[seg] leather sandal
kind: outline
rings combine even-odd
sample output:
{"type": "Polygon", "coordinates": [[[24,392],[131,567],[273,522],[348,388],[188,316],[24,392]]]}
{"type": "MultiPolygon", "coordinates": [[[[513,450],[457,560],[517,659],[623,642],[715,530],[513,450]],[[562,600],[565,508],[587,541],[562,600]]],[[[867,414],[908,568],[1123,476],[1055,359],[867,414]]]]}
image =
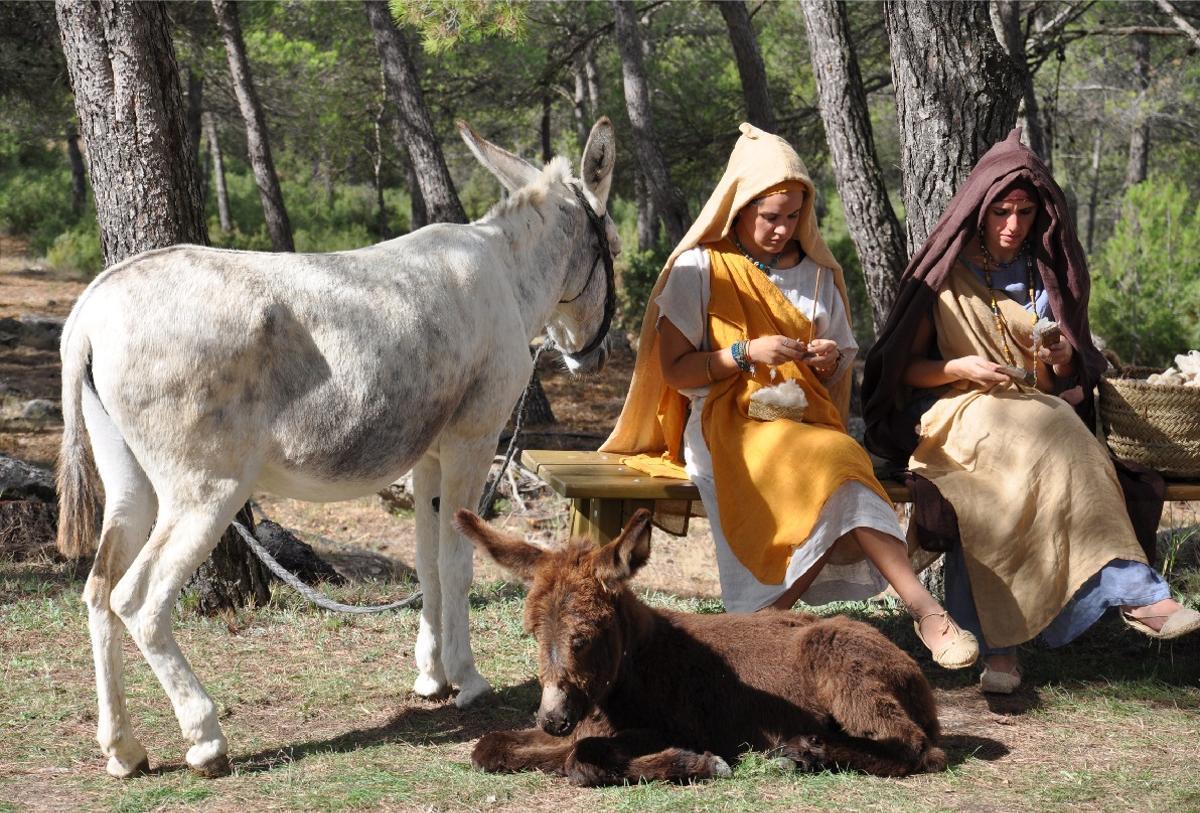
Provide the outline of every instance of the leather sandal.
{"type": "Polygon", "coordinates": [[[1126,625],[1143,634],[1155,639],[1166,640],[1177,638],[1200,629],[1200,611],[1188,608],[1182,608],[1166,616],[1149,616],[1145,618],[1166,618],[1160,629],[1156,630],[1152,627],[1144,623],[1144,618],[1137,618],[1122,610],[1120,614],[1126,625]]]}
{"type": "Polygon", "coordinates": [[[998,694],[1012,694],[1020,684],[1022,676],[1019,667],[1010,672],[994,670],[985,664],[980,677],[980,688],[982,692],[998,694]]]}
{"type": "Polygon", "coordinates": [[[934,662],[946,669],[959,669],[968,667],[975,663],[979,654],[978,642],[973,634],[960,628],[951,618],[946,611],[937,611],[920,617],[914,621],[914,628],[920,641],[931,651],[934,662]],[[921,631],[921,623],[934,616],[941,616],[943,620],[939,633],[953,632],[953,637],[939,650],[935,651],[926,641],[921,631]]]}

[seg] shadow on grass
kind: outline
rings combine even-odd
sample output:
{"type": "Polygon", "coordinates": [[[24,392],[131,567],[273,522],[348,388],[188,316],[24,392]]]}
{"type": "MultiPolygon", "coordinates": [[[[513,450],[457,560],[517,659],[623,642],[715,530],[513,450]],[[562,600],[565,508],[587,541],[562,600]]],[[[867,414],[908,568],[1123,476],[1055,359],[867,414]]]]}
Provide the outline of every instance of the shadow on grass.
{"type": "MultiPolygon", "coordinates": [[[[379,726],[349,731],[329,739],[315,740],[281,748],[267,749],[256,753],[233,757],[234,765],[243,773],[266,772],[314,755],[350,752],[381,745],[399,743],[418,746],[437,745],[472,741],[491,731],[506,728],[526,727],[532,724],[532,714],[538,702],[541,687],[534,678],[521,684],[500,688],[468,709],[459,709],[449,700],[440,704],[407,708],[379,726]]],[[[162,772],[187,769],[183,764],[155,769],[162,772]]]]}

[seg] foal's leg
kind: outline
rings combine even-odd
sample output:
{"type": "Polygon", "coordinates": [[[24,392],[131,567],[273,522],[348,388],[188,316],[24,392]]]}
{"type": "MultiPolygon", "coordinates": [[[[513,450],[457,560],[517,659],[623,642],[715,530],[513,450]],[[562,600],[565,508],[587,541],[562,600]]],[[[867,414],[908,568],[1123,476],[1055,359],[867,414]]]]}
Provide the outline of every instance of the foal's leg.
{"type": "Polygon", "coordinates": [[[945,765],[944,753],[934,745],[929,735],[910,715],[908,710],[894,695],[891,688],[877,681],[867,679],[851,685],[840,685],[829,700],[828,709],[845,736],[829,736],[825,738],[826,756],[829,763],[849,767],[879,776],[903,776],[920,771],[941,770],[945,765]]]}
{"type": "Polygon", "coordinates": [[[441,466],[435,454],[431,452],[424,455],[413,470],[414,499],[417,543],[416,552],[416,570],[422,593],[419,629],[414,653],[418,674],[413,686],[414,693],[425,698],[440,698],[448,695],[451,687],[446,677],[441,658],[442,633],[441,628],[442,593],[438,573],[438,555],[439,517],[431,502],[441,494],[441,466]]]}
{"type": "Polygon", "coordinates": [[[108,757],[107,772],[117,778],[127,778],[149,770],[148,754],[133,733],[126,706],[123,676],[122,623],[110,607],[110,595],[113,587],[124,574],[149,535],[156,508],[156,499],[150,483],[110,418],[99,405],[90,389],[84,387],[84,410],[97,469],[104,486],[105,502],[99,545],[83,595],[88,611],[98,701],[97,742],[108,757]]]}
{"type": "Polygon", "coordinates": [[[492,689],[476,668],[469,638],[469,592],[473,570],[473,544],[458,533],[452,524],[454,512],[461,507],[476,510],[496,448],[496,437],[468,439],[451,436],[442,441],[441,448],[442,476],[442,495],[439,525],[438,573],[442,594],[442,629],[443,637],[442,662],[449,680],[460,688],[455,703],[461,708],[468,705],[492,689]]]}
{"type": "Polygon", "coordinates": [[[570,737],[559,737],[548,734],[539,727],[520,730],[497,731],[486,734],[478,741],[472,751],[471,762],[476,769],[492,772],[509,772],[536,770],[559,775],[564,774],[566,759],[574,747],[574,740],[570,737]]]}
{"type": "Polygon", "coordinates": [[[186,755],[187,764],[201,775],[214,776],[228,772],[227,743],[218,722],[216,705],[204,689],[178,646],[171,629],[171,611],[183,585],[214,548],[222,534],[250,493],[236,478],[214,479],[204,484],[212,501],[208,504],[198,499],[180,500],[177,495],[160,494],[160,513],[149,541],[137,556],[132,566],[112,592],[112,605],[125,624],[172,703],[183,736],[192,743],[186,755]]]}
{"type": "Polygon", "coordinates": [[[730,776],[732,772],[726,760],[709,752],[699,753],[681,748],[667,746],[659,734],[651,730],[628,730],[609,737],[587,737],[579,740],[566,762],[566,774],[569,781],[579,786],[594,786],[616,784],[624,782],[659,781],[681,782],[730,776]]]}

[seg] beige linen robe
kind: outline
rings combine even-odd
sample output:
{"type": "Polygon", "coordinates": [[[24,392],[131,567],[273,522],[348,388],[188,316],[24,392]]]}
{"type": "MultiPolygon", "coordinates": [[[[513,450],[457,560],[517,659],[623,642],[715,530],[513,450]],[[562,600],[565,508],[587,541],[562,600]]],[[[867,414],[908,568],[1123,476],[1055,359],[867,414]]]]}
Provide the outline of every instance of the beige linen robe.
{"type": "MultiPolygon", "coordinates": [[[[994,648],[1030,641],[1055,618],[1085,581],[1114,559],[1147,562],[1131,525],[1108,452],[1064,400],[1015,381],[986,389],[951,387],[922,417],[920,442],[910,460],[910,468],[933,482],[956,511],[969,579],[985,637],[994,648]]],[[[938,344],[943,359],[977,354],[997,363],[1007,363],[985,285],[959,261],[939,296],[933,312],[938,344]]],[[[999,290],[997,300],[1005,321],[1009,348],[1020,366],[1035,369],[1031,314],[999,290]]]]}

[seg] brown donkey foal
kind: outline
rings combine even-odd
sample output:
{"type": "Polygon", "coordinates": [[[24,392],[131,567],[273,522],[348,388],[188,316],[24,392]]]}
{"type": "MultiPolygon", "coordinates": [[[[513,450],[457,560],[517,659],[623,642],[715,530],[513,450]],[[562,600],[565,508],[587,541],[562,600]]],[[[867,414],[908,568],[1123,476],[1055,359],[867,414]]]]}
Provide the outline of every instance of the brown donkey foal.
{"type": "Polygon", "coordinates": [[[849,768],[887,777],[945,768],[945,754],[936,744],[939,727],[932,690],[915,662],[871,626],[842,617],[822,618],[807,614],[771,610],[749,615],[699,615],[653,609],[642,603],[627,586],[628,579],[647,562],[650,551],[650,513],[639,509],[617,540],[601,549],[577,539],[561,550],[550,552],[497,532],[466,510],[456,513],[457,528],[530,586],[525,606],[525,627],[538,639],[541,692],[536,728],[489,733],[473,749],[473,766],[488,771],[540,770],[563,775],[577,785],[598,785],[647,780],[683,781],[730,775],[730,763],[748,749],[790,759],[798,769],[849,768]]]}

